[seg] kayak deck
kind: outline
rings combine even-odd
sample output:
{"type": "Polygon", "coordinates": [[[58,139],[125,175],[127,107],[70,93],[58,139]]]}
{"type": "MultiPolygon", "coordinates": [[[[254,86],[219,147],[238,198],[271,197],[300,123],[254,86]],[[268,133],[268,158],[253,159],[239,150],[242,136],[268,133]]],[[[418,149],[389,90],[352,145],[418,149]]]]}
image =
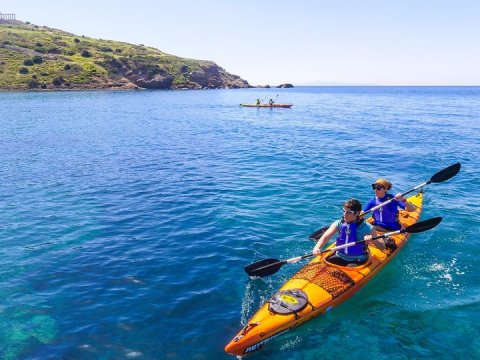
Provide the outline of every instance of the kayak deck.
{"type": "Polygon", "coordinates": [[[240,104],[240,106],[244,107],[248,107],[267,108],[290,108],[294,105],[292,104],[275,104],[271,105],[267,104],[262,104],[258,105],[252,104],[240,104]]]}
{"type": "MultiPolygon", "coordinates": [[[[277,294],[283,291],[296,291],[300,290],[307,295],[308,305],[299,311],[286,314],[275,313],[269,307],[270,301],[266,302],[253,316],[244,328],[240,330],[225,348],[225,351],[231,354],[241,356],[257,350],[274,337],[303,323],[316,316],[323,314],[352,296],[384,267],[401,249],[407,242],[410,234],[405,233],[391,236],[397,246],[395,250],[385,248],[382,241],[371,241],[367,243],[370,255],[367,263],[356,267],[345,267],[328,263],[325,259],[332,254],[328,252],[316,257],[309,263],[303,267],[286,282],[277,294]]],[[[422,208],[423,195],[419,193],[407,199],[418,208],[413,212],[400,211],[399,219],[404,228],[418,222],[422,208]]],[[[290,302],[295,302],[295,299],[289,299],[290,302]]]]}

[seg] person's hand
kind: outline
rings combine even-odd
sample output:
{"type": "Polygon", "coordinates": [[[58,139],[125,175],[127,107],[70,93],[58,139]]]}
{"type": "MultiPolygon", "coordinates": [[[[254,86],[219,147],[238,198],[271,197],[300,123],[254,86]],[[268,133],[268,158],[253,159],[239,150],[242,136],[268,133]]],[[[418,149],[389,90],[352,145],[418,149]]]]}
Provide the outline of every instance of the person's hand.
{"type": "Polygon", "coordinates": [[[368,234],[369,235],[365,235],[364,238],[365,241],[369,241],[372,240],[372,235],[368,234]]]}
{"type": "Polygon", "coordinates": [[[395,195],[395,200],[400,200],[398,201],[406,202],[406,198],[401,195],[403,194],[399,193],[395,195]]]}
{"type": "Polygon", "coordinates": [[[313,250],[313,254],[318,255],[321,253],[320,247],[319,249],[316,245],[313,250]]]}

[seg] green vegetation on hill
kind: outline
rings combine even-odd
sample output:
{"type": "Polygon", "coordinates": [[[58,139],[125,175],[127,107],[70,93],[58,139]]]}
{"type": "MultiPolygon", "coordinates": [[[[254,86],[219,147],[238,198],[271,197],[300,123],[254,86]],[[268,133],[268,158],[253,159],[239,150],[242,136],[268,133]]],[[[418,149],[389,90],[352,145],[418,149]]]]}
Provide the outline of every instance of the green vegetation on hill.
{"type": "Polygon", "coordinates": [[[0,89],[9,90],[42,89],[124,89],[147,88],[163,89],[180,88],[198,89],[203,88],[240,88],[249,87],[249,83],[235,75],[230,74],[213,62],[182,58],[162,52],[154,48],[121,42],[90,38],[76,35],[59,30],[20,22],[0,24],[0,89]]]}

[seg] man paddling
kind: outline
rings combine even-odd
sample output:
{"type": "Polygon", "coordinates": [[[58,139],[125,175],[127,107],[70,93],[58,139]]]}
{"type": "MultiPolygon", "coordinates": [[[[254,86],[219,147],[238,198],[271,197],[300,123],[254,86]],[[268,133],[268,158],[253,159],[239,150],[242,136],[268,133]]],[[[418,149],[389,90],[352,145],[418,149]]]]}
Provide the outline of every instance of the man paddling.
{"type": "Polygon", "coordinates": [[[354,245],[340,249],[326,259],[329,262],[338,265],[352,267],[364,264],[368,259],[368,247],[365,241],[369,241],[376,235],[376,231],[374,230],[372,225],[366,222],[359,216],[362,209],[361,203],[355,199],[350,199],[345,202],[343,206],[343,216],[340,220],[334,221],[320,238],[315,246],[313,250],[313,254],[320,254],[323,247],[332,237],[335,233],[339,233],[335,246],[339,246],[349,243],[354,243],[361,240],[365,240],[354,245]]]}

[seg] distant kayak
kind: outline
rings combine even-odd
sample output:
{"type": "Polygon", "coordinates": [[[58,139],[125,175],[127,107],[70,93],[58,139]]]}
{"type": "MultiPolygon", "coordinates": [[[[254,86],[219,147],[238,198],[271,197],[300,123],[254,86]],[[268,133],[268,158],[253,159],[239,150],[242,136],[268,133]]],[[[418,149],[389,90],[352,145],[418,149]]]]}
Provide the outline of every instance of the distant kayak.
{"type": "Polygon", "coordinates": [[[262,104],[258,105],[252,104],[240,104],[240,106],[244,107],[248,107],[267,108],[290,108],[294,105],[292,104],[275,104],[271,105],[267,104],[262,104]]]}

